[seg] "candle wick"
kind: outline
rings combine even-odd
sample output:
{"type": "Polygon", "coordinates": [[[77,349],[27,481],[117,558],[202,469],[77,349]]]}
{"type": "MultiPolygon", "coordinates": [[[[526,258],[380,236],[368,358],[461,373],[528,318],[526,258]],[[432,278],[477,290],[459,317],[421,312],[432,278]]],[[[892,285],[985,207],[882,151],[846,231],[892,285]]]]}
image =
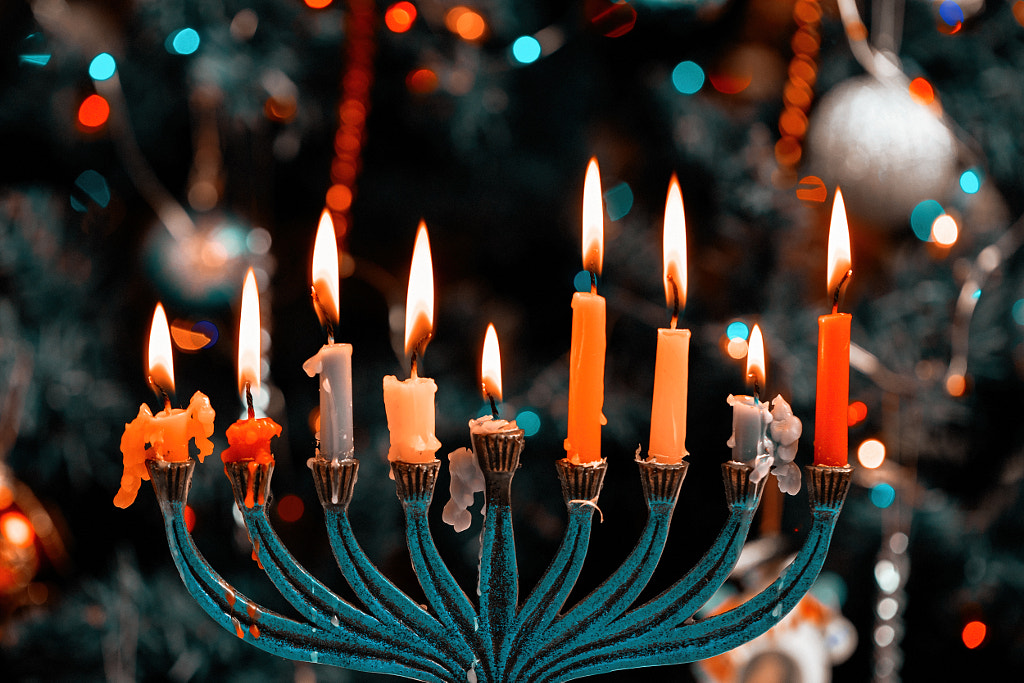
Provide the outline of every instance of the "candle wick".
{"type": "Polygon", "coordinates": [[[161,395],[163,399],[164,408],[169,414],[172,409],[171,400],[167,392],[163,388],[158,386],[161,395]]]}
{"type": "Polygon", "coordinates": [[[499,419],[499,412],[494,398],[485,388],[484,391],[485,395],[489,401],[492,413],[493,419],[499,419]]]}
{"type": "Polygon", "coordinates": [[[315,309],[322,324],[326,329],[328,344],[330,345],[334,343],[334,329],[333,324],[323,307],[320,301],[315,285],[311,286],[311,294],[315,309]]]}
{"type": "Polygon", "coordinates": [[[418,354],[416,349],[414,349],[411,354],[411,359],[410,378],[414,379],[418,377],[417,372],[417,366],[418,354]]]}
{"type": "Polygon", "coordinates": [[[753,392],[755,403],[756,404],[760,403],[759,394],[760,396],[760,388],[758,379],[756,375],[754,375],[753,382],[753,392]]]}
{"type": "Polygon", "coordinates": [[[671,286],[673,304],[670,325],[670,329],[676,330],[677,326],[680,307],[679,304],[679,292],[678,287],[673,277],[670,273],[666,278],[671,286]]]}
{"type": "Polygon", "coordinates": [[[254,405],[250,382],[247,381],[245,384],[245,392],[247,408],[248,419],[252,420],[255,416],[254,405]]]}
{"type": "Polygon", "coordinates": [[[838,313],[838,308],[841,291],[848,280],[852,275],[852,269],[848,269],[843,276],[834,291],[832,306],[832,313],[834,314],[838,313]]]}
{"type": "Polygon", "coordinates": [[[597,294],[597,277],[596,272],[592,271],[588,271],[591,281],[591,294],[597,294]]]}

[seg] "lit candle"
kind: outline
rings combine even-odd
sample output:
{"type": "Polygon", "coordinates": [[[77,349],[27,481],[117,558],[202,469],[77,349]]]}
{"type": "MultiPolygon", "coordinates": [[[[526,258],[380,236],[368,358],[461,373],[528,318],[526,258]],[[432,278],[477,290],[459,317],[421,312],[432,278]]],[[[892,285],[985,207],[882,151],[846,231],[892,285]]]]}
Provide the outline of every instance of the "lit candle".
{"type": "Polygon", "coordinates": [[[747,359],[747,381],[753,384],[753,396],[742,395],[736,396],[730,395],[727,400],[733,408],[733,433],[727,445],[732,448],[732,461],[755,465],[758,457],[766,454],[765,444],[766,430],[772,419],[767,401],[760,401],[760,394],[765,382],[766,374],[762,333],[756,324],[750,335],[747,359]]]}
{"type": "Polygon", "coordinates": [[[670,327],[658,329],[649,453],[651,459],[659,463],[679,464],[687,453],[685,445],[686,429],[688,377],[688,356],[691,333],[689,329],[677,329],[678,314],[685,306],[687,291],[687,260],[685,222],[682,198],[677,178],[673,174],[666,199],[663,244],[663,274],[666,302],[672,312],[670,327]]]}
{"type": "Polygon", "coordinates": [[[320,350],[303,364],[304,371],[311,377],[320,373],[320,404],[318,440],[320,457],[332,460],[354,458],[352,403],[352,377],[351,366],[352,346],[346,343],[334,344],[334,332],[340,320],[338,250],[334,226],[328,211],[324,210],[321,216],[315,243],[312,262],[312,291],[315,308],[322,324],[327,328],[328,341],[320,350]]]}
{"type": "Polygon", "coordinates": [[[437,449],[441,446],[435,435],[435,406],[436,383],[431,379],[417,375],[417,364],[432,336],[434,299],[432,268],[428,236],[425,224],[420,222],[413,254],[407,297],[405,327],[405,353],[411,356],[411,373],[408,379],[400,381],[393,375],[383,377],[383,392],[390,439],[389,460],[417,463],[434,462],[437,449]]]}
{"type": "Polygon", "coordinates": [[[171,408],[170,394],[174,393],[174,376],[169,327],[163,307],[157,303],[152,321],[148,349],[148,379],[151,386],[164,403],[164,409],[154,415],[146,404],[141,404],[137,417],[125,425],[120,447],[123,455],[124,470],[119,490],[114,499],[115,506],[126,508],[134,501],[142,481],[150,479],[145,460],[150,459],[170,461],[186,461],[189,456],[188,441],[194,437],[200,462],[213,451],[213,444],[208,438],[213,434],[215,413],[207,396],[198,391],[192,396],[187,409],[171,408]]]}
{"type": "MultiPolygon", "coordinates": [[[[268,465],[274,462],[270,446],[270,438],[281,435],[281,426],[268,417],[256,418],[252,395],[254,391],[258,393],[260,386],[261,346],[260,341],[261,334],[259,296],[254,274],[251,268],[247,272],[243,288],[238,341],[238,384],[240,393],[247,406],[247,417],[229,425],[226,434],[230,446],[221,453],[222,462],[248,462],[257,465],[268,465]]],[[[245,503],[251,507],[249,499],[245,503]]]]}
{"type": "Polygon", "coordinates": [[[814,447],[814,465],[846,466],[848,462],[848,427],[847,420],[849,392],[850,335],[852,315],[838,312],[839,297],[852,271],[849,228],[841,191],[837,188],[833,206],[828,243],[828,263],[827,290],[832,299],[832,312],[819,317],[815,432],[814,447]]]}
{"type": "Polygon", "coordinates": [[[590,159],[585,178],[583,204],[583,266],[591,275],[591,292],[574,292],[571,305],[573,310],[571,339],[567,437],[564,444],[568,459],[575,464],[595,463],[601,461],[601,426],[607,422],[603,414],[604,368],[606,341],[606,310],[605,299],[596,293],[596,277],[600,275],[603,257],[603,210],[599,171],[596,159],[590,159]]]}
{"type": "Polygon", "coordinates": [[[483,347],[481,363],[481,384],[484,400],[490,403],[491,414],[469,421],[471,433],[495,433],[501,431],[516,431],[518,427],[515,421],[508,421],[500,418],[498,405],[502,400],[502,381],[500,352],[497,335],[493,324],[489,324],[485,336],[483,347]]]}

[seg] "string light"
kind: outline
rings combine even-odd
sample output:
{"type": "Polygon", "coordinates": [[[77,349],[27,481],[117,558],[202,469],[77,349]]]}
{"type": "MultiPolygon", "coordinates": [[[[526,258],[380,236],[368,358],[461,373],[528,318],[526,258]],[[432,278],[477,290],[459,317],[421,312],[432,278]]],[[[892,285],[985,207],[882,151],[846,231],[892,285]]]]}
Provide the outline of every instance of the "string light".
{"type": "Polygon", "coordinates": [[[417,16],[417,11],[414,5],[410,2],[396,2],[388,8],[385,13],[385,24],[389,30],[395,33],[404,33],[411,29],[417,16]]]}
{"type": "MultiPolygon", "coordinates": [[[[791,186],[796,180],[796,168],[803,156],[803,142],[808,126],[807,114],[813,102],[817,71],[816,61],[820,46],[820,27],[822,12],[819,0],[797,0],[793,6],[792,15],[797,28],[791,41],[791,46],[793,53],[787,73],[787,81],[783,91],[783,108],[778,125],[781,136],[775,146],[775,158],[779,167],[775,175],[775,183],[780,186],[791,186]]],[[[816,201],[824,201],[819,192],[801,193],[798,189],[798,198],[816,201]]]]}

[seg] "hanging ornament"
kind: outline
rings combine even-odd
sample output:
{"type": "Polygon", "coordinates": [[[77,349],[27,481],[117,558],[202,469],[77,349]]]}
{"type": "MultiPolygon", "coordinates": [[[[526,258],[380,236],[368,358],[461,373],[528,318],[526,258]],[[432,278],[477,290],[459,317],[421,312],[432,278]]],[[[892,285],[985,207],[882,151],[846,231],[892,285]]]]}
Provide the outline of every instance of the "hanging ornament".
{"type": "Polygon", "coordinates": [[[956,143],[950,130],[930,106],[912,95],[908,85],[900,88],[900,79],[881,81],[872,76],[861,76],[842,82],[825,95],[811,118],[807,140],[809,172],[823,179],[827,185],[842,187],[848,211],[880,229],[891,229],[906,224],[914,207],[923,200],[932,199],[942,202],[955,181],[956,143]]]}

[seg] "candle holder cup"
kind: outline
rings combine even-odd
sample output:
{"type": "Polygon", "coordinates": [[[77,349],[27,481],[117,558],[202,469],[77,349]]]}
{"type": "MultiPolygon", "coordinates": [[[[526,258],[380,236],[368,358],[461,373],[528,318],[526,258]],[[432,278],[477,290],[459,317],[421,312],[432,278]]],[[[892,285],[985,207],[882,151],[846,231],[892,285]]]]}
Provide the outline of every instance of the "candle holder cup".
{"type": "Polygon", "coordinates": [[[723,584],[737,562],[766,481],[750,482],[751,466],[733,461],[722,465],[729,516],[715,542],[696,565],[657,596],[638,604],[638,599],[658,564],[688,466],[637,461],[649,516],[633,551],[601,585],[573,605],[565,605],[584,563],[607,462],[577,466],[565,459],[556,462],[568,516],[560,546],[537,585],[520,597],[509,491],[525,441],[521,429],[472,435],[473,449],[485,479],[485,507],[476,602],[462,590],[437,551],[427,517],[441,462],[391,464],[404,515],[412,565],[426,598],[426,606],[413,601],[375,567],[356,541],[347,513],[357,482],[358,460],[311,458],[309,464],[325,516],[330,545],[344,577],[360,601],[359,607],[341,598],[300,566],[272,529],[267,513],[273,464],[230,463],[224,467],[253,545],[253,556],[299,616],[283,616],[254,603],[222,579],[199,553],[186,527],[184,513],[195,462],[147,461],[173,559],[186,586],[200,605],[220,626],[256,647],[286,658],[426,681],[495,683],[567,681],[617,670],[684,663],[708,658],[756,638],[779,622],[807,592],[820,571],[849,486],[851,467],[806,467],[812,523],[800,551],[773,584],[734,609],[699,620],[694,616],[723,584]]]}

